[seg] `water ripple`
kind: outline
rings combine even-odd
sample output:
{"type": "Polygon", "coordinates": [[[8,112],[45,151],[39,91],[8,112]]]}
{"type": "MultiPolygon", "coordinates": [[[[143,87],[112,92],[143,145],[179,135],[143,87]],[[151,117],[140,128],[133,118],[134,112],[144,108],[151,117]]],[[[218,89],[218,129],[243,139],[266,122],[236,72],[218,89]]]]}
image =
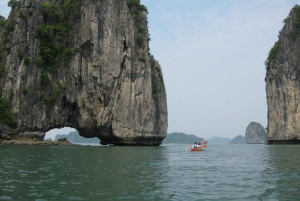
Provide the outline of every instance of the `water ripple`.
{"type": "Polygon", "coordinates": [[[300,158],[299,154],[300,146],[235,145],[209,145],[205,151],[199,152],[186,151],[184,145],[169,145],[158,147],[14,147],[1,147],[0,158],[0,200],[37,200],[41,201],[48,200],[297,200],[300,196],[300,176],[299,172],[300,158]]]}

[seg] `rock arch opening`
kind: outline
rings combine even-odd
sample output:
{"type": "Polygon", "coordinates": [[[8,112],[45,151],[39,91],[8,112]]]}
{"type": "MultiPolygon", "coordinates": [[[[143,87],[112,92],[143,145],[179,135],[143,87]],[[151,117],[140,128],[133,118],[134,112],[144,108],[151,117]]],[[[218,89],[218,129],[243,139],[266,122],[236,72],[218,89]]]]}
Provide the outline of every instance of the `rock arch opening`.
{"type": "Polygon", "coordinates": [[[95,137],[91,138],[87,138],[80,136],[78,130],[77,130],[74,128],[69,127],[65,127],[57,129],[59,128],[52,129],[45,133],[44,140],[58,141],[62,140],[66,140],[71,143],[76,144],[100,144],[100,142],[99,138],[95,137]]]}

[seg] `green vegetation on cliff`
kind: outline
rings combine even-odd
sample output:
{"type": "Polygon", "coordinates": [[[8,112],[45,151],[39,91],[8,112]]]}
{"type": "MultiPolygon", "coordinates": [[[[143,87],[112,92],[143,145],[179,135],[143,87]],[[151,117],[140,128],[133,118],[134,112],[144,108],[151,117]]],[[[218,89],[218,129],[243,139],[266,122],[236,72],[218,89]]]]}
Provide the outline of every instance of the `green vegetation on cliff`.
{"type": "MultiPolygon", "coordinates": [[[[295,5],[292,9],[295,15],[295,18],[292,25],[293,29],[288,33],[288,37],[293,41],[294,41],[300,38],[300,7],[299,5],[295,5]]],[[[278,53],[281,47],[281,44],[279,40],[274,44],[274,45],[269,52],[269,54],[267,60],[265,61],[265,65],[267,69],[270,69],[271,65],[272,62],[276,60],[277,56],[278,53]]],[[[283,20],[284,24],[289,23],[290,17],[292,16],[289,16],[283,20]]]]}
{"type": "Polygon", "coordinates": [[[162,74],[160,66],[159,66],[154,62],[152,63],[151,64],[151,75],[152,81],[151,79],[152,89],[152,98],[156,100],[158,98],[159,94],[158,84],[159,80],[158,78],[159,76],[162,80],[162,74]]]}
{"type": "Polygon", "coordinates": [[[18,5],[16,4],[20,1],[18,0],[9,0],[8,5],[7,3],[8,7],[14,7],[16,5],[18,5]]]}
{"type": "Polygon", "coordinates": [[[280,48],[280,42],[275,42],[274,46],[273,46],[269,52],[269,54],[267,60],[265,62],[266,68],[269,69],[270,69],[271,62],[273,62],[276,58],[278,52],[280,48]]]}
{"type": "Polygon", "coordinates": [[[157,80],[153,72],[152,74],[152,83],[151,81],[152,85],[152,95],[153,99],[157,99],[158,97],[158,87],[156,81],[157,83],[157,80]]]}
{"type": "Polygon", "coordinates": [[[294,12],[296,16],[295,15],[295,20],[293,24],[293,30],[291,31],[289,36],[290,36],[293,41],[294,41],[300,38],[300,7],[299,5],[295,5],[293,9],[294,12]]]}
{"type": "MultiPolygon", "coordinates": [[[[15,20],[8,20],[6,19],[2,16],[0,16],[0,29],[1,33],[0,38],[1,45],[0,46],[0,54],[2,54],[4,50],[9,50],[10,52],[10,48],[9,47],[5,47],[5,44],[9,42],[10,41],[9,38],[10,38],[12,34],[11,34],[14,30],[17,23],[15,20]]],[[[14,7],[20,3],[19,1],[15,0],[11,0],[8,2],[8,6],[13,8],[14,7]]]]}
{"type": "MultiPolygon", "coordinates": [[[[144,5],[140,4],[140,0],[127,0],[127,4],[133,17],[134,17],[137,29],[137,33],[136,41],[138,45],[139,48],[144,48],[144,46],[148,44],[148,41],[150,41],[147,24],[147,19],[143,16],[142,12],[147,12],[147,8],[144,5]]],[[[162,77],[162,73],[160,67],[158,67],[153,63],[151,66],[152,73],[151,74],[152,80],[151,78],[152,88],[152,97],[153,99],[157,99],[159,94],[158,87],[158,81],[157,74],[161,79],[162,77]]],[[[145,63],[146,59],[144,55],[139,55],[141,56],[137,57],[137,61],[145,63]]]]}
{"type": "Polygon", "coordinates": [[[143,11],[147,12],[147,8],[144,5],[140,4],[140,0],[127,0],[127,4],[133,17],[134,17],[136,25],[138,29],[138,33],[136,39],[136,41],[139,47],[142,48],[148,43],[146,42],[150,40],[148,32],[147,21],[147,20],[142,13],[143,11]],[[146,27],[145,25],[146,23],[146,27]]]}
{"type": "Polygon", "coordinates": [[[9,105],[9,103],[6,99],[2,98],[0,98],[0,125],[2,124],[6,124],[10,127],[12,128],[16,128],[17,126],[17,122],[14,117],[9,105]]]}
{"type": "MultiPolygon", "coordinates": [[[[11,91],[9,95],[9,99],[6,99],[2,96],[2,88],[0,88],[0,125],[5,124],[12,128],[16,128],[17,126],[17,122],[12,113],[9,100],[10,99],[13,98],[13,91],[11,91]]],[[[10,24],[8,24],[6,19],[4,17],[0,16],[0,32],[1,30],[0,37],[0,81],[3,76],[5,72],[4,59],[5,61],[6,52],[5,45],[3,44],[7,38],[7,34],[11,31],[14,30],[14,25],[10,24]]]]}
{"type": "Polygon", "coordinates": [[[72,35],[70,30],[71,26],[69,22],[71,14],[73,13],[78,6],[69,0],[64,3],[57,5],[45,3],[42,4],[42,8],[44,19],[44,24],[36,28],[37,36],[40,41],[40,53],[41,59],[38,64],[43,65],[47,70],[56,71],[58,65],[62,63],[67,61],[71,56],[75,54],[75,50],[71,47],[71,43],[72,35]]]}
{"type": "Polygon", "coordinates": [[[51,74],[54,75],[56,74],[59,67],[63,67],[76,52],[73,47],[72,40],[73,35],[72,30],[72,25],[79,17],[80,12],[78,10],[79,6],[71,0],[64,0],[62,1],[42,4],[42,10],[44,19],[44,23],[36,28],[36,36],[40,42],[40,53],[39,58],[36,63],[38,66],[42,68],[42,72],[40,76],[40,81],[42,88],[39,99],[42,103],[46,103],[53,106],[59,96],[61,91],[65,89],[65,87],[61,87],[61,83],[56,84],[56,85],[52,83],[51,74]],[[45,89],[50,89],[50,93],[45,89]]]}
{"type": "Polygon", "coordinates": [[[140,5],[140,0],[127,0],[127,4],[138,26],[138,32],[141,33],[146,33],[148,32],[148,28],[146,27],[144,27],[144,21],[147,20],[143,17],[142,12],[147,12],[147,7],[141,4],[140,5]]]}
{"type": "Polygon", "coordinates": [[[147,9],[144,5],[140,4],[140,0],[128,0],[127,3],[128,7],[131,9],[135,9],[141,11],[146,11],[147,13],[147,9]]]}
{"type": "Polygon", "coordinates": [[[3,27],[6,25],[7,20],[4,18],[0,18],[0,26],[3,27]]]}
{"type": "Polygon", "coordinates": [[[5,43],[9,40],[8,39],[10,32],[14,30],[14,23],[7,23],[7,21],[4,17],[0,16],[0,77],[2,77],[5,71],[4,65],[4,60],[6,56],[6,52],[9,50],[5,47],[5,43]]]}

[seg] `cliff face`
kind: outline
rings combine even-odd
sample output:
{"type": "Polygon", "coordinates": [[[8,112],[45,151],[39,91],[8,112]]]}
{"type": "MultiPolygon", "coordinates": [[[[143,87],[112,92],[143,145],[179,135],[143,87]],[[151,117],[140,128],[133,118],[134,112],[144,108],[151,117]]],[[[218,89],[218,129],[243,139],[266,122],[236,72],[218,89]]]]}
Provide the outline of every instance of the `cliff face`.
{"type": "Polygon", "coordinates": [[[299,143],[300,133],[300,107],[298,107],[300,100],[300,24],[300,8],[297,4],[292,10],[287,18],[284,20],[285,24],[279,35],[279,39],[271,50],[268,58],[266,62],[267,69],[265,81],[266,81],[266,86],[268,110],[268,125],[267,129],[268,133],[268,143],[299,143]]]}
{"type": "Polygon", "coordinates": [[[149,52],[149,38],[147,26],[147,9],[137,1],[111,0],[86,1],[82,0],[22,0],[13,6],[10,14],[4,26],[0,26],[2,46],[0,52],[4,70],[0,74],[0,81],[2,97],[8,100],[13,113],[17,121],[17,127],[14,133],[14,138],[32,138],[43,139],[46,132],[54,128],[72,127],[78,130],[81,136],[88,137],[98,137],[102,144],[129,145],[160,145],[167,133],[167,112],[166,93],[162,74],[160,66],[149,52]]]}
{"type": "Polygon", "coordinates": [[[265,144],[267,141],[267,134],[264,128],[261,124],[255,122],[251,122],[246,129],[245,138],[246,143],[249,144],[265,144]]]}

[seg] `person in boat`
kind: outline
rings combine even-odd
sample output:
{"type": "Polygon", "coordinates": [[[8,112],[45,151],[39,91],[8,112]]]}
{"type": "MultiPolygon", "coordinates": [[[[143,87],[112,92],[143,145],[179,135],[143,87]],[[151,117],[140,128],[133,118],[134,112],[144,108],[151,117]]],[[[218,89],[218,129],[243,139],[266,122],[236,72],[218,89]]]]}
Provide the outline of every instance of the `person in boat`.
{"type": "Polygon", "coordinates": [[[195,144],[191,147],[195,148],[199,148],[200,147],[196,141],[195,144]]]}

